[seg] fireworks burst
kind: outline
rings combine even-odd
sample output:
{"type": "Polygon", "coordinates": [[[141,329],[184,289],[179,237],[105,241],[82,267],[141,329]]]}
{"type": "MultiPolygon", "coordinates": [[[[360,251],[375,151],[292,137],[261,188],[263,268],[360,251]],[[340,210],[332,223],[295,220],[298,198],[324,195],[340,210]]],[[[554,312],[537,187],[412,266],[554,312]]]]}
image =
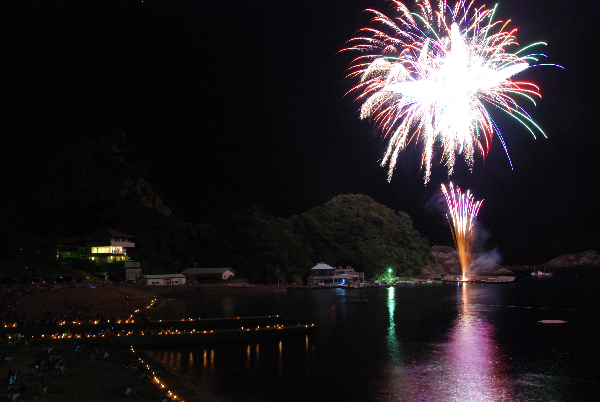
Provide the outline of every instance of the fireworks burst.
{"type": "Polygon", "coordinates": [[[442,191],[446,199],[450,215],[446,215],[449,223],[461,265],[462,271],[462,279],[466,280],[467,269],[472,261],[471,256],[471,247],[474,237],[474,224],[481,205],[483,200],[476,202],[472,194],[468,190],[464,195],[458,186],[455,187],[451,181],[448,188],[443,184],[441,185],[442,191]]]}
{"type": "Polygon", "coordinates": [[[434,143],[439,140],[443,149],[442,159],[447,167],[448,175],[452,174],[457,154],[462,154],[469,168],[473,168],[473,160],[476,150],[486,156],[494,133],[498,136],[506,150],[500,131],[484,106],[491,105],[507,113],[521,123],[535,137],[536,131],[545,136],[542,130],[513,97],[517,96],[530,100],[535,105],[535,97],[541,97],[538,87],[534,83],[513,81],[511,77],[537,63],[542,54],[519,55],[525,50],[540,43],[532,44],[513,54],[508,48],[517,46],[515,29],[508,30],[507,23],[493,20],[495,9],[473,8],[473,0],[458,0],[453,9],[443,0],[438,0],[436,11],[428,0],[417,0],[417,12],[411,13],[401,1],[392,0],[397,16],[391,18],[375,10],[368,10],[373,16],[370,27],[362,28],[343,51],[358,51],[363,53],[352,61],[346,78],[360,78],[360,82],[348,92],[358,93],[357,100],[362,102],[360,117],[374,119],[388,140],[388,147],[381,165],[389,164],[388,181],[392,176],[399,153],[412,141],[424,143],[421,167],[425,169],[425,184],[430,180],[434,143]]]}

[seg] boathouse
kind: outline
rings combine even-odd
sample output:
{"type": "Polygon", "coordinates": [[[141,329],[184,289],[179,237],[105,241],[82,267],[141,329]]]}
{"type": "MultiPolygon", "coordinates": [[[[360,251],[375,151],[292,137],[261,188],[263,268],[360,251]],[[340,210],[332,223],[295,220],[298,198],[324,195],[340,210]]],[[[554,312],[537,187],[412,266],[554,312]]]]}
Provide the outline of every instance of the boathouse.
{"type": "Polygon", "coordinates": [[[163,274],[159,275],[145,275],[146,281],[148,285],[166,286],[171,285],[182,285],[186,283],[186,276],[181,274],[163,274]]]}
{"type": "Polygon", "coordinates": [[[227,268],[189,268],[185,269],[180,273],[187,277],[190,282],[217,280],[228,280],[234,277],[237,272],[231,268],[225,267],[227,268]]]}
{"type": "Polygon", "coordinates": [[[311,268],[307,284],[309,285],[326,286],[337,286],[346,285],[350,283],[364,283],[364,272],[356,272],[351,266],[335,268],[321,261],[320,263],[311,268]]]}

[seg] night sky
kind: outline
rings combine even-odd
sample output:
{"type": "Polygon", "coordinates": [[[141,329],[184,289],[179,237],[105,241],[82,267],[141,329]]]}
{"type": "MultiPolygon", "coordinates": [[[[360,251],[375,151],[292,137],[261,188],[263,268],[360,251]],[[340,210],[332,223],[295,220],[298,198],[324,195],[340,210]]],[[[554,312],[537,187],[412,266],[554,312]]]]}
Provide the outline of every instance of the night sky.
{"type": "MultiPolygon", "coordinates": [[[[3,0],[0,5],[0,95],[3,107],[34,110],[61,104],[87,106],[119,124],[145,157],[152,186],[180,220],[202,222],[217,216],[226,216],[251,205],[261,205],[272,215],[289,217],[326,202],[338,194],[365,194],[395,210],[405,211],[413,218],[414,226],[434,244],[453,245],[449,227],[441,208],[439,184],[447,181],[445,166],[434,166],[432,181],[425,187],[420,169],[420,150],[413,145],[401,154],[392,182],[387,183],[387,169],[379,166],[385,147],[375,126],[358,118],[359,105],[343,95],[352,85],[343,78],[353,55],[337,53],[369,17],[362,9],[389,10],[390,2],[357,0],[253,1],[205,1],[197,0],[41,1],[3,0]]],[[[479,217],[487,250],[497,249],[506,263],[542,263],[561,254],[599,249],[598,164],[598,77],[595,59],[599,48],[595,26],[600,13],[598,3],[524,0],[500,0],[497,19],[511,19],[520,43],[547,42],[540,50],[549,55],[547,62],[560,64],[566,68],[537,67],[522,74],[541,86],[542,98],[535,106],[521,102],[549,137],[534,139],[525,129],[494,113],[515,167],[512,171],[504,150],[496,138],[485,160],[478,154],[472,173],[459,156],[452,180],[484,201],[479,217]]]]}

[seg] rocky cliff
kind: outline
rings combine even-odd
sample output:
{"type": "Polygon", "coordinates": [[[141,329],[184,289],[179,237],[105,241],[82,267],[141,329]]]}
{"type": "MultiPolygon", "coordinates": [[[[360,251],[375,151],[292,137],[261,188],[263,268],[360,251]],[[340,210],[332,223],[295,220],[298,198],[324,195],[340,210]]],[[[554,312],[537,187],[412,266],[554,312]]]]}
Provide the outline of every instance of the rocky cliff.
{"type": "Polygon", "coordinates": [[[162,216],[171,216],[171,211],[154,191],[148,182],[146,170],[140,167],[136,158],[136,147],[131,143],[118,123],[89,108],[70,105],[50,108],[43,113],[33,110],[16,120],[0,151],[0,185],[4,194],[0,218],[3,233],[18,232],[46,236],[78,235],[97,230],[102,227],[121,228],[124,216],[134,214],[137,208],[149,209],[162,216]]]}
{"type": "Polygon", "coordinates": [[[574,254],[566,254],[555,258],[546,263],[536,266],[536,269],[559,270],[563,269],[584,268],[593,268],[600,267],[600,256],[597,251],[590,250],[574,254]]]}
{"type": "MultiPolygon", "coordinates": [[[[500,264],[501,260],[499,255],[495,250],[485,253],[472,253],[473,261],[469,269],[469,273],[475,275],[510,275],[514,272],[500,264]]],[[[456,275],[461,274],[461,269],[457,251],[454,248],[445,246],[433,246],[431,252],[435,260],[434,271],[437,273],[456,275]]]]}
{"type": "MultiPolygon", "coordinates": [[[[498,257],[493,253],[478,254],[474,253],[474,260],[470,269],[470,273],[481,275],[510,275],[516,273],[527,273],[537,270],[554,272],[559,271],[565,271],[579,269],[587,269],[600,268],[600,254],[596,251],[590,250],[579,253],[562,255],[551,260],[545,263],[533,266],[521,265],[502,266],[498,257]]],[[[453,275],[460,274],[461,270],[457,252],[454,248],[443,246],[432,246],[432,254],[435,260],[435,264],[432,272],[453,275]]]]}

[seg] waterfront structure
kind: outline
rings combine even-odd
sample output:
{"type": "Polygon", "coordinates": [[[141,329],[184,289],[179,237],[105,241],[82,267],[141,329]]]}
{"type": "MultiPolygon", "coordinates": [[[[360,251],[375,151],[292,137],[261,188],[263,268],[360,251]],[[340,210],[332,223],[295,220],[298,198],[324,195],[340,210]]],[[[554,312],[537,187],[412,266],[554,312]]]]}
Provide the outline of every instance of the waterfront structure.
{"type": "Polygon", "coordinates": [[[222,268],[189,268],[185,269],[180,273],[187,277],[190,282],[195,282],[201,280],[213,280],[217,279],[224,280],[228,280],[234,277],[237,272],[231,268],[227,267],[222,268]]]}
{"type": "Polygon", "coordinates": [[[163,274],[159,275],[145,275],[147,285],[165,286],[174,285],[182,285],[186,283],[186,276],[181,274],[163,274]]]}
{"type": "Polygon", "coordinates": [[[364,272],[356,272],[351,266],[335,268],[321,261],[320,263],[311,268],[307,284],[309,285],[326,286],[337,286],[346,285],[352,283],[364,283],[364,272]]]}

